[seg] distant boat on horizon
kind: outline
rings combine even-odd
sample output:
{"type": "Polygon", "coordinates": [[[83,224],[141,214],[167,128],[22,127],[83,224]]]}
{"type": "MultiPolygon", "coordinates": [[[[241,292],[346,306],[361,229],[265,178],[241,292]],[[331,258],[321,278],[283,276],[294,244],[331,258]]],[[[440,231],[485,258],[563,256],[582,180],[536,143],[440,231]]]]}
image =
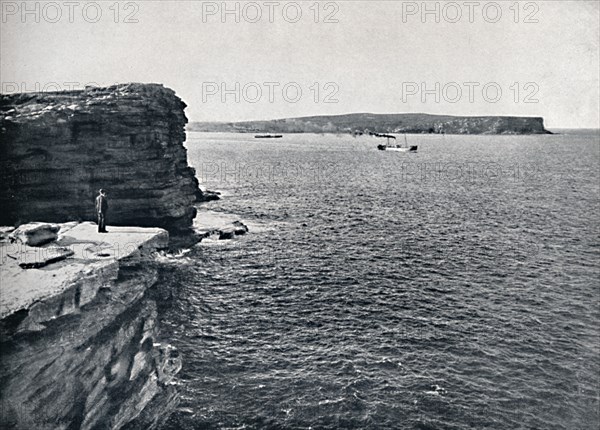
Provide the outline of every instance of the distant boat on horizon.
{"type": "Polygon", "coordinates": [[[281,138],[284,136],[282,135],[275,135],[269,134],[266,134],[262,135],[256,135],[253,137],[261,139],[264,138],[281,138]]]}
{"type": "Polygon", "coordinates": [[[408,145],[406,135],[405,133],[404,136],[405,145],[390,145],[390,139],[396,140],[396,136],[385,134],[373,133],[377,137],[382,137],[387,139],[386,144],[381,144],[377,145],[377,150],[389,151],[404,152],[408,152],[415,153],[418,149],[418,145],[408,145]]]}

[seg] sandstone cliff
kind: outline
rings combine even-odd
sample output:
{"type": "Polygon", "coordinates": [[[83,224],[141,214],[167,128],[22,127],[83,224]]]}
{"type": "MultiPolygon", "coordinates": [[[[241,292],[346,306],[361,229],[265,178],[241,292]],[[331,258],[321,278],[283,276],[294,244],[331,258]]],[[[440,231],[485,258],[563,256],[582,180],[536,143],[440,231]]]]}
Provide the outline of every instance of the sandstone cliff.
{"type": "Polygon", "coordinates": [[[74,220],[94,220],[94,199],[99,188],[108,189],[110,206],[108,225],[160,226],[171,230],[188,229],[195,215],[194,203],[199,193],[195,172],[187,163],[186,150],[183,145],[187,120],[184,113],[185,104],[171,90],[156,84],[127,84],[103,88],[88,88],[82,91],[4,95],[0,96],[0,165],[3,185],[0,189],[0,226],[39,220],[54,222],[64,222],[74,220]]]}
{"type": "Polygon", "coordinates": [[[160,341],[157,324],[157,301],[160,296],[160,269],[152,253],[167,246],[169,236],[165,230],[154,228],[114,227],[109,235],[98,234],[93,223],[71,223],[51,227],[59,231],[57,240],[36,248],[19,241],[8,242],[6,234],[0,242],[0,284],[1,290],[0,317],[0,429],[156,429],[179,401],[172,380],[182,365],[175,349],[160,341]],[[68,250],[64,258],[59,261],[46,258],[58,250],[68,250]]]}

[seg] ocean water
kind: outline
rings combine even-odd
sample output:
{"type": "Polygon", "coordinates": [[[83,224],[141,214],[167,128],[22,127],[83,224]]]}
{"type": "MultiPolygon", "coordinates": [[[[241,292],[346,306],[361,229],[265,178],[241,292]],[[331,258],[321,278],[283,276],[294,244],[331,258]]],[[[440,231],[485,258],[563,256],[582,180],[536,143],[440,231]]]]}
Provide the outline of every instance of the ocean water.
{"type": "Polygon", "coordinates": [[[407,135],[407,143],[420,145],[418,154],[376,151],[377,138],[327,135],[287,135],[283,139],[259,140],[250,135],[189,133],[187,147],[202,187],[223,192],[223,199],[200,206],[199,218],[205,210],[234,214],[250,226],[250,234],[228,241],[207,241],[164,262],[163,282],[173,285],[173,298],[160,309],[162,334],[180,349],[184,364],[178,384],[183,401],[164,429],[270,428],[543,429],[597,429],[600,424],[600,318],[599,255],[600,139],[597,131],[538,136],[471,136],[407,135]]]}

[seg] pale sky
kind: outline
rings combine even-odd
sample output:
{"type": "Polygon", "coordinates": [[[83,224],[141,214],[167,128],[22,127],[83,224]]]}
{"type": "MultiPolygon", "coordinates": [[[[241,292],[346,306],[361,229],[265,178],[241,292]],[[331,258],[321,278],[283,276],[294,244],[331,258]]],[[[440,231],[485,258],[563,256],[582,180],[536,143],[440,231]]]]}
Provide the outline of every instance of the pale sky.
{"type": "Polygon", "coordinates": [[[82,88],[86,83],[105,85],[129,82],[158,82],[173,89],[188,105],[186,112],[191,121],[233,121],[358,112],[391,113],[416,112],[458,115],[516,115],[545,117],[546,128],[599,128],[599,79],[600,9],[598,1],[550,1],[520,2],[514,8],[515,1],[425,2],[426,7],[433,12],[422,16],[422,1],[373,1],[225,2],[230,13],[223,16],[224,2],[180,1],[151,1],[121,2],[115,7],[115,1],[27,2],[29,13],[23,14],[21,1],[0,0],[2,15],[0,37],[0,78],[3,92],[22,90],[82,88]],[[431,91],[422,101],[422,89],[431,91]]]}

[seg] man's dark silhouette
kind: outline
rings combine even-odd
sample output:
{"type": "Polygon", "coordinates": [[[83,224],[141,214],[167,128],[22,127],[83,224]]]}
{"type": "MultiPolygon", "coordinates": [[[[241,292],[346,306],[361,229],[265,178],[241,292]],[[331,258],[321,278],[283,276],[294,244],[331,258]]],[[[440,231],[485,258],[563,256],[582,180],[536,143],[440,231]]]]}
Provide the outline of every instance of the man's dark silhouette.
{"type": "Polygon", "coordinates": [[[98,233],[108,233],[106,229],[106,214],[108,210],[108,202],[105,191],[103,189],[99,189],[99,194],[96,199],[96,210],[98,218],[98,233]]]}

